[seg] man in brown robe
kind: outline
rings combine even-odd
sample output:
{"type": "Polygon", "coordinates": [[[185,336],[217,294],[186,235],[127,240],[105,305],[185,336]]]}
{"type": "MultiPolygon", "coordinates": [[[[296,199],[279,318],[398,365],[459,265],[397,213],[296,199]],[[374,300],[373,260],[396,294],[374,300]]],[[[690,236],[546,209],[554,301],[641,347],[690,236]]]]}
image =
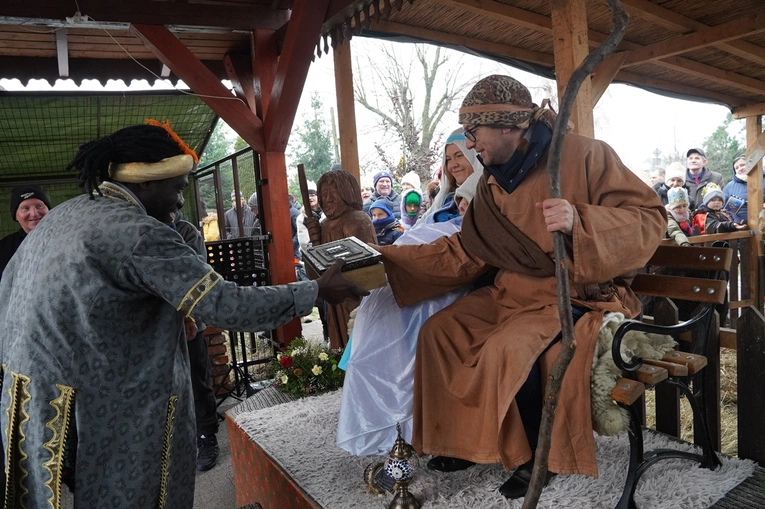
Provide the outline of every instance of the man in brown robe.
{"type": "Polygon", "coordinates": [[[413,445],[420,453],[436,455],[427,465],[434,470],[455,471],[477,463],[501,462],[507,470],[517,469],[499,491],[510,499],[526,494],[541,407],[542,383],[558,353],[559,318],[551,231],[563,231],[567,236],[572,302],[575,308],[577,349],[562,386],[554,424],[549,464],[550,472],[598,476],[591,420],[589,374],[597,336],[605,311],[617,311],[634,318],[641,309],[624,275],[643,266],[659,244],[667,225],[666,215],[657,195],[628,169],[606,143],[573,134],[566,134],[561,161],[561,199],[549,199],[546,167],[554,112],[533,104],[527,88],[508,76],[491,76],[479,81],[465,98],[459,116],[470,147],[478,152],[485,170],[463,223],[462,232],[427,245],[379,247],[396,300],[403,307],[464,285],[490,269],[499,269],[492,285],[481,287],[430,318],[420,330],[415,368],[413,445]]]}

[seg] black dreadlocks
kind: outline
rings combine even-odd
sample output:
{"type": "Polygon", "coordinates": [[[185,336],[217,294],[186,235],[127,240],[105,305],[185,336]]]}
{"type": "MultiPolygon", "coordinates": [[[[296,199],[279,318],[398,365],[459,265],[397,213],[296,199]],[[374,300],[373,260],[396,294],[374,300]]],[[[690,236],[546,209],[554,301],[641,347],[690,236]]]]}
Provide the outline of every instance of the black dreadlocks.
{"type": "Polygon", "coordinates": [[[110,163],[119,164],[136,162],[153,163],[169,157],[180,155],[184,152],[177,142],[171,138],[168,131],[159,126],[140,124],[121,129],[108,136],[82,144],[73,160],[67,166],[67,170],[74,168],[79,170],[78,177],[78,185],[89,194],[90,199],[94,199],[93,192],[97,190],[100,182],[110,181],[109,170],[110,163]]]}

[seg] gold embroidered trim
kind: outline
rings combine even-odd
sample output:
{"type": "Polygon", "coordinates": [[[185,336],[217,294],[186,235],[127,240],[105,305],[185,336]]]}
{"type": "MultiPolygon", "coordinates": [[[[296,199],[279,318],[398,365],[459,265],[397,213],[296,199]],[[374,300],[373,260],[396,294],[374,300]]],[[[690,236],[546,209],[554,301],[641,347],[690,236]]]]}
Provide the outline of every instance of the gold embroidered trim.
{"type": "Polygon", "coordinates": [[[6,441],[6,456],[5,473],[6,477],[5,498],[5,507],[19,507],[26,508],[23,498],[29,493],[23,481],[28,477],[28,472],[21,464],[28,459],[28,455],[24,452],[23,447],[26,437],[22,428],[30,419],[27,409],[28,404],[31,399],[28,386],[31,381],[29,377],[17,373],[9,372],[13,380],[8,392],[10,399],[7,411],[7,418],[8,426],[5,431],[6,441]]]}
{"type": "Polygon", "coordinates": [[[50,402],[56,413],[55,417],[45,425],[54,433],[51,438],[43,447],[51,454],[51,458],[42,465],[50,474],[50,478],[45,484],[51,491],[51,496],[48,500],[52,509],[61,509],[61,484],[62,468],[64,452],[74,398],[74,389],[68,386],[56,384],[60,392],[59,396],[50,402]]]}
{"type": "MultiPolygon", "coordinates": [[[[140,207],[140,206],[133,196],[132,196],[127,192],[119,187],[109,182],[103,182],[99,187],[99,189],[103,195],[103,196],[114,199],[122,199],[132,204],[140,207]]],[[[94,191],[94,194],[98,195],[98,191],[94,191]]]]}
{"type": "Polygon", "coordinates": [[[201,298],[209,292],[215,284],[216,284],[221,280],[221,276],[213,270],[211,270],[190,289],[184,297],[177,309],[179,311],[185,316],[189,316],[201,298]]]}
{"type": "Polygon", "coordinates": [[[165,429],[163,448],[161,460],[161,471],[160,490],[158,508],[165,509],[168,484],[171,448],[171,442],[173,435],[176,407],[178,400],[178,396],[172,395],[168,402],[168,406],[165,429]]]}

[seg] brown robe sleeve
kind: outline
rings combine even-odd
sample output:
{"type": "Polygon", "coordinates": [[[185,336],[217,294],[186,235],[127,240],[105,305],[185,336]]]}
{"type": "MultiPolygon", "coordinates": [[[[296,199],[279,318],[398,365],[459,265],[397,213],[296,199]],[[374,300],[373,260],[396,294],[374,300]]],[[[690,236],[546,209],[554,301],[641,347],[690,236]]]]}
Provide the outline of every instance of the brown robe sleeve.
{"type": "Polygon", "coordinates": [[[387,276],[395,298],[401,308],[442,294],[470,283],[489,269],[485,263],[469,255],[462,246],[460,232],[447,237],[442,237],[430,244],[418,245],[395,245],[376,248],[382,253],[387,276]]]}
{"type": "MultiPolygon", "coordinates": [[[[573,203],[576,211],[572,236],[573,258],[571,268],[572,281],[576,284],[602,283],[644,266],[664,236],[667,226],[666,210],[655,192],[628,169],[606,143],[591,143],[584,159],[587,169],[589,203],[573,203]]],[[[569,161],[581,161],[583,157],[572,154],[569,161]]],[[[564,164],[567,159],[564,148],[564,164]]]]}

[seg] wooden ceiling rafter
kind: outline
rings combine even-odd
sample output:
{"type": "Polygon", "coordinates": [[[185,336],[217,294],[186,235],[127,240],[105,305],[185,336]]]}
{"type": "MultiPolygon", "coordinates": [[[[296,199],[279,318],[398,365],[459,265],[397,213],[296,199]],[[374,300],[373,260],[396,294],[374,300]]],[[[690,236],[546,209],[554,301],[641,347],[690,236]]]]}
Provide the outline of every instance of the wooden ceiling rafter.
{"type": "MultiPolygon", "coordinates": [[[[632,16],[638,17],[650,23],[681,33],[687,33],[704,29],[709,27],[708,25],[661,6],[654,4],[648,0],[621,0],[626,10],[632,16]]],[[[714,47],[761,65],[765,65],[765,48],[756,45],[742,40],[736,40],[714,44],[714,47]]]]}
{"type": "Polygon", "coordinates": [[[704,28],[689,34],[679,35],[644,47],[631,53],[624,65],[628,67],[662,58],[681,54],[720,43],[738,39],[765,31],[765,12],[747,15],[712,27],[704,28]]]}
{"type": "Polygon", "coordinates": [[[255,150],[261,153],[265,148],[262,122],[249,108],[244,101],[235,97],[222,83],[215,74],[211,71],[171,32],[166,27],[149,25],[133,24],[129,30],[145,44],[162,63],[170,67],[173,73],[181,79],[255,150]]]}
{"type": "MultiPolygon", "coordinates": [[[[683,57],[673,56],[651,61],[651,63],[673,71],[705,79],[716,83],[761,95],[765,95],[765,81],[715,67],[683,57]]],[[[492,0],[436,0],[440,3],[456,6],[473,13],[496,20],[536,30],[546,34],[552,34],[552,22],[550,17],[514,7],[492,0]]],[[[602,33],[592,30],[588,30],[588,35],[591,47],[600,44],[607,36],[602,33]]],[[[647,46],[628,41],[624,41],[620,44],[619,49],[639,51],[647,46]]],[[[639,73],[633,72],[629,75],[636,75],[639,73]]]]}
{"type": "Polygon", "coordinates": [[[285,151],[294,118],[296,114],[304,84],[313,55],[316,41],[320,39],[322,22],[325,19],[330,0],[294,0],[290,18],[283,46],[281,51],[268,107],[265,113],[265,146],[270,150],[285,151]]]}

